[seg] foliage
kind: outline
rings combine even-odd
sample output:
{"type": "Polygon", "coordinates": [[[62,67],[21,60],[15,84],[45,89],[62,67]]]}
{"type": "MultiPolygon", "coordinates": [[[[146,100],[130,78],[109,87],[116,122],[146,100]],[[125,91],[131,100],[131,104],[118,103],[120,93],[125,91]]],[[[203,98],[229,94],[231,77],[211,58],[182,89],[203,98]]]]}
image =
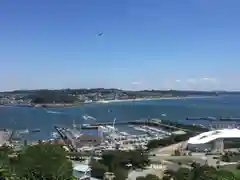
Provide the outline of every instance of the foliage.
{"type": "Polygon", "coordinates": [[[225,162],[230,162],[230,154],[226,153],[225,153],[221,156],[221,160],[225,162]]]}
{"type": "Polygon", "coordinates": [[[13,165],[15,170],[18,177],[25,178],[29,180],[40,179],[38,180],[53,179],[62,179],[67,180],[68,178],[69,180],[72,175],[72,163],[67,159],[66,155],[67,155],[63,148],[61,146],[48,144],[40,144],[42,145],[29,146],[25,151],[21,152],[12,164],[13,165]]]}
{"type": "Polygon", "coordinates": [[[128,175],[128,172],[125,170],[121,168],[116,168],[116,170],[115,168],[113,172],[115,175],[115,180],[123,180],[127,179],[128,175]]]}
{"type": "Polygon", "coordinates": [[[181,154],[182,153],[178,150],[174,150],[174,152],[173,156],[180,156],[181,154]]]}
{"type": "Polygon", "coordinates": [[[38,91],[37,93],[29,95],[28,98],[31,99],[32,99],[32,103],[37,104],[54,103],[73,103],[77,101],[77,97],[69,94],[58,92],[58,93],[54,91],[42,90],[43,91],[38,91]]]}
{"type": "Polygon", "coordinates": [[[108,171],[108,168],[104,165],[97,161],[93,159],[91,159],[90,165],[92,170],[91,173],[92,176],[99,179],[103,179],[104,175],[104,173],[108,171]]]}
{"type": "Polygon", "coordinates": [[[127,152],[123,151],[115,151],[107,152],[102,155],[102,160],[98,161],[100,162],[94,161],[92,159],[92,165],[91,163],[92,169],[92,175],[101,179],[103,175],[107,170],[114,173],[116,177],[116,180],[123,180],[127,178],[127,171],[126,166],[128,163],[132,164],[133,169],[134,168],[141,168],[148,164],[149,163],[148,156],[141,150],[134,150],[136,151],[131,151],[127,152]]]}
{"type": "Polygon", "coordinates": [[[195,163],[192,164],[192,169],[184,168],[179,168],[176,172],[172,171],[165,171],[163,179],[166,180],[172,179],[177,180],[236,180],[236,178],[232,172],[224,170],[219,170],[213,167],[205,166],[207,165],[201,166],[195,163]]]}
{"type": "Polygon", "coordinates": [[[146,154],[141,150],[134,150],[136,151],[131,151],[127,152],[123,151],[116,151],[108,152],[103,154],[101,162],[108,167],[109,171],[114,171],[114,169],[122,168],[126,168],[126,164],[131,163],[133,168],[141,168],[149,164],[149,160],[147,154],[146,154]]]}
{"type": "MultiPolygon", "coordinates": [[[[185,124],[174,121],[164,120],[161,121],[162,124],[166,124],[170,126],[173,126],[184,129],[188,129],[188,130],[196,133],[199,132],[204,132],[208,131],[208,129],[200,126],[194,126],[190,124],[185,124]]],[[[185,135],[188,136],[192,136],[192,134],[187,134],[189,135],[185,135]]]]}
{"type": "Polygon", "coordinates": [[[159,180],[161,179],[157,176],[153,174],[148,174],[144,177],[145,176],[140,176],[135,179],[137,180],[159,180]]]}
{"type": "Polygon", "coordinates": [[[146,180],[144,176],[140,176],[135,179],[137,180],[146,180]]]}

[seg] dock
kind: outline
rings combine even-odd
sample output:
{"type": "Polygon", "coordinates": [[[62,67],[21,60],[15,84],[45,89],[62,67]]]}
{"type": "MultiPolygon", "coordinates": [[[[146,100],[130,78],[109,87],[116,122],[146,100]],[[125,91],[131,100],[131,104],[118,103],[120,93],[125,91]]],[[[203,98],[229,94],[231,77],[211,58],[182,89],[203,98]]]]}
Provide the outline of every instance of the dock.
{"type": "Polygon", "coordinates": [[[54,126],[54,128],[60,136],[61,138],[65,143],[71,151],[72,152],[77,152],[77,149],[74,142],[73,137],[69,136],[71,135],[67,133],[69,132],[65,132],[66,130],[66,128],[62,128],[57,126],[54,126]]]}
{"type": "Polygon", "coordinates": [[[219,118],[215,117],[188,117],[184,119],[187,120],[198,121],[196,120],[201,121],[210,121],[210,122],[214,121],[218,122],[216,121],[223,121],[227,122],[236,121],[240,121],[240,118],[238,117],[233,118],[235,117],[217,117],[219,118]]]}
{"type": "MultiPolygon", "coordinates": [[[[161,122],[161,120],[134,120],[130,121],[125,121],[119,122],[115,122],[115,125],[146,125],[151,126],[160,127],[173,130],[178,130],[183,131],[190,132],[190,130],[169,125],[161,122]]],[[[90,124],[89,123],[89,128],[94,127],[110,125],[114,124],[111,122],[98,122],[100,123],[90,124]]]]}
{"type": "MultiPolygon", "coordinates": [[[[182,132],[189,133],[197,133],[197,131],[193,129],[182,126],[177,123],[175,124],[170,121],[163,120],[152,120],[148,119],[146,120],[142,120],[126,121],[118,122],[114,123],[114,125],[125,125],[142,126],[155,127],[159,128],[163,131],[167,130],[167,132],[170,131],[168,135],[171,135],[171,132],[176,132],[176,130],[179,134],[180,130],[182,134],[182,132]]],[[[64,140],[65,143],[69,148],[71,152],[77,152],[79,149],[78,144],[76,141],[78,136],[75,136],[75,133],[73,133],[73,129],[61,126],[54,126],[55,129],[63,140],[64,140]]],[[[83,124],[82,130],[83,129],[92,129],[97,128],[100,126],[104,126],[113,125],[113,123],[114,122],[96,122],[98,123],[87,124],[83,124]]],[[[79,138],[82,135],[84,134],[82,133],[81,132],[79,138]]]]}

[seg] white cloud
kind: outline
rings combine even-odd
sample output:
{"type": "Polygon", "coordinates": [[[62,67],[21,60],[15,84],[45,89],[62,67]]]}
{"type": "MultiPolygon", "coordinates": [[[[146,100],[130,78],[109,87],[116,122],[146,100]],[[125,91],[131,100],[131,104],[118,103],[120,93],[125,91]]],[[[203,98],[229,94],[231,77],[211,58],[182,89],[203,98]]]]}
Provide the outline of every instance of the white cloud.
{"type": "Polygon", "coordinates": [[[177,79],[170,81],[172,80],[166,80],[165,85],[164,83],[164,88],[167,89],[172,89],[189,90],[212,90],[219,89],[220,82],[215,78],[213,77],[192,77],[190,78],[181,79],[177,79]]]}
{"type": "Polygon", "coordinates": [[[135,82],[131,82],[132,85],[139,85],[143,83],[137,81],[135,82]]]}
{"type": "Polygon", "coordinates": [[[200,78],[200,81],[205,81],[212,82],[216,82],[216,78],[206,77],[204,78],[200,78]]]}
{"type": "Polygon", "coordinates": [[[186,80],[187,83],[191,83],[192,84],[197,83],[197,79],[193,78],[190,78],[186,80]]]}

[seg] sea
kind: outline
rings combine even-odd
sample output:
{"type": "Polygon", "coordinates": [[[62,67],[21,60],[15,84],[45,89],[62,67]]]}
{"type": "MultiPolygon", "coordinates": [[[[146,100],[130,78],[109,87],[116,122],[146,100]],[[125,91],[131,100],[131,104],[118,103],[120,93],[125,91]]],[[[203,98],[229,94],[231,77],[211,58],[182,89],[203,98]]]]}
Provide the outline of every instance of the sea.
{"type": "Polygon", "coordinates": [[[100,122],[113,121],[114,117],[117,121],[139,120],[142,119],[152,118],[176,121],[183,123],[189,123],[193,124],[195,122],[185,121],[186,117],[236,117],[240,118],[240,96],[234,95],[228,96],[206,97],[197,98],[175,99],[150,100],[134,101],[102,103],[90,103],[72,107],[44,108],[37,108],[6,106],[0,106],[0,128],[20,130],[29,129],[29,130],[40,129],[41,131],[37,133],[33,133],[28,137],[32,140],[45,139],[50,139],[54,130],[54,125],[62,125],[71,127],[74,122],[77,126],[83,124],[94,123],[95,121],[100,122]],[[84,120],[83,116],[91,116],[93,119],[84,120]]]}

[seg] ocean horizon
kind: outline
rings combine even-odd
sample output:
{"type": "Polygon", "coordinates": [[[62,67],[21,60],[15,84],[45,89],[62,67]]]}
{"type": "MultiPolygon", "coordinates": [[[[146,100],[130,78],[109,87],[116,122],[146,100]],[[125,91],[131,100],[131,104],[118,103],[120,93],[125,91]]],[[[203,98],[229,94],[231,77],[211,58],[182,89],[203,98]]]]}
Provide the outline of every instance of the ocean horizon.
{"type": "Polygon", "coordinates": [[[85,121],[83,117],[85,115],[90,116],[95,118],[97,122],[101,122],[112,121],[115,117],[117,121],[122,121],[137,120],[151,118],[161,119],[165,120],[178,121],[184,123],[189,123],[189,121],[185,121],[185,117],[235,117],[240,118],[240,96],[230,96],[206,97],[201,98],[171,99],[152,100],[132,101],[124,101],[105,103],[90,103],[72,107],[42,108],[15,107],[1,106],[0,109],[0,128],[20,130],[29,129],[29,130],[36,129],[41,129],[40,133],[31,134],[30,139],[34,140],[51,138],[51,135],[54,130],[53,126],[56,125],[72,126],[73,122],[78,125],[83,124],[94,123],[94,120],[89,121],[85,121]]]}

